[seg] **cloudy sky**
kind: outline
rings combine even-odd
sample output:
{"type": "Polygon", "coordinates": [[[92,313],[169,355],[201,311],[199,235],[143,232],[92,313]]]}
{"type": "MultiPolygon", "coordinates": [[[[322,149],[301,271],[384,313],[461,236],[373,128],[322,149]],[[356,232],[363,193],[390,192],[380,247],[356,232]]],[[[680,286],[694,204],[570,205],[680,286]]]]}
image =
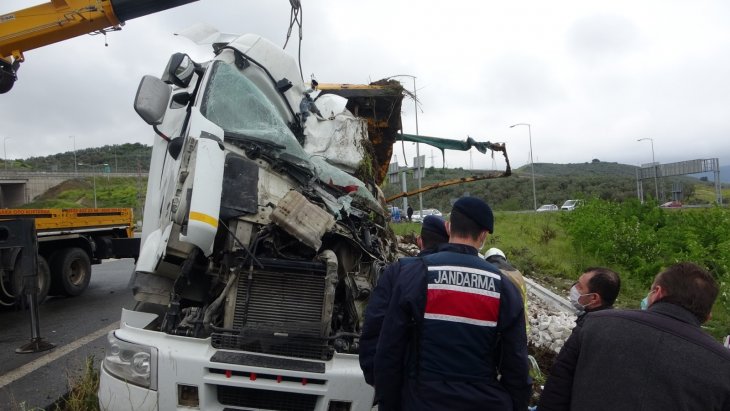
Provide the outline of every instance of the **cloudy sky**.
{"type": "MultiPolygon", "coordinates": [[[[320,82],[365,83],[396,74],[413,74],[420,102],[418,118],[419,134],[460,139],[470,136],[481,141],[506,142],[514,168],[529,163],[528,128],[511,124],[530,123],[535,162],[578,163],[595,159],[636,165],[651,161],[651,142],[636,139],[652,137],[656,160],[664,163],[691,159],[719,157],[721,166],[730,162],[730,2],[719,0],[503,1],[301,0],[304,14],[302,60],[305,80],[313,76],[320,82]]],[[[132,102],[140,78],[145,74],[160,75],[170,54],[181,50],[201,62],[212,56],[208,49],[172,34],[201,21],[229,33],[257,33],[283,46],[289,21],[290,5],[286,0],[202,0],[179,8],[128,21],[121,32],[108,34],[108,48],[102,36],[84,36],[27,52],[13,91],[0,96],[1,136],[10,159],[64,152],[83,148],[130,142],[151,144],[154,134],[133,111],[132,102]]],[[[45,0],[1,0],[0,14],[39,4],[45,0]]],[[[415,133],[414,105],[410,100],[403,105],[404,133],[415,133]]],[[[447,155],[448,167],[469,167],[469,155],[447,155]]],[[[481,154],[472,156],[473,168],[500,167],[481,154]]],[[[296,55],[298,46],[293,38],[286,50],[296,55]]],[[[414,145],[406,144],[406,157],[415,155],[414,145]]],[[[431,165],[431,148],[421,150],[431,165]]],[[[406,88],[413,89],[412,79],[402,78],[406,88]]],[[[440,156],[435,152],[435,166],[441,166],[440,156]]],[[[395,150],[402,163],[401,147],[395,150]]]]}

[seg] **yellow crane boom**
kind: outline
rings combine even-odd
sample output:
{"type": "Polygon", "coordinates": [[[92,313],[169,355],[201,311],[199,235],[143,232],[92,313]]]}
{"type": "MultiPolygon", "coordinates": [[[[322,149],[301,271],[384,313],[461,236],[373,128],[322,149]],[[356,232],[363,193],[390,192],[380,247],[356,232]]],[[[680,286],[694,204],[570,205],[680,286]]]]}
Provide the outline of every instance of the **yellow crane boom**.
{"type": "Polygon", "coordinates": [[[0,16],[0,94],[10,90],[17,78],[17,73],[20,63],[24,61],[23,52],[86,34],[120,30],[125,21],[189,3],[198,0],[51,0],[50,2],[5,14],[0,16]]]}

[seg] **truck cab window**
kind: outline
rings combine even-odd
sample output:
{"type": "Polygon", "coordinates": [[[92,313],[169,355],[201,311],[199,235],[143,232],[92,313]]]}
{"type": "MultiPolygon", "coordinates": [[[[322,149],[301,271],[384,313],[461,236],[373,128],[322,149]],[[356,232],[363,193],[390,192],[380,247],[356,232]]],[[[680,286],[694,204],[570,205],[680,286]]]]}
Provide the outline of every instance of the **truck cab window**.
{"type": "Polygon", "coordinates": [[[215,61],[203,99],[201,107],[201,112],[206,118],[215,123],[228,132],[271,142],[286,147],[286,152],[302,159],[309,159],[307,155],[273,105],[251,81],[233,66],[220,61],[215,61]]]}

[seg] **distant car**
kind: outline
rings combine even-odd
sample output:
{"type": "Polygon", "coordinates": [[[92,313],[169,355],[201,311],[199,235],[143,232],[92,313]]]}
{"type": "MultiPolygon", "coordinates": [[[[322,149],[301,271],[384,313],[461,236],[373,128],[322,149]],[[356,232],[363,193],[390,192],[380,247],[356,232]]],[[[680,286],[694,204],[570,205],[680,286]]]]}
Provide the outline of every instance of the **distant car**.
{"type": "Polygon", "coordinates": [[[541,212],[558,211],[559,209],[559,207],[557,205],[553,204],[546,204],[541,206],[535,211],[537,212],[541,212]]]}
{"type": "Polygon", "coordinates": [[[582,200],[566,200],[563,204],[560,209],[563,211],[572,211],[583,203],[582,200]]]}
{"type": "Polygon", "coordinates": [[[425,217],[429,215],[433,215],[437,216],[442,217],[442,213],[439,210],[435,209],[425,209],[418,211],[414,211],[412,218],[413,223],[414,222],[422,222],[425,217]]]}
{"type": "Polygon", "coordinates": [[[679,201],[669,201],[671,202],[667,202],[660,205],[661,208],[682,208],[683,204],[679,201]]]}

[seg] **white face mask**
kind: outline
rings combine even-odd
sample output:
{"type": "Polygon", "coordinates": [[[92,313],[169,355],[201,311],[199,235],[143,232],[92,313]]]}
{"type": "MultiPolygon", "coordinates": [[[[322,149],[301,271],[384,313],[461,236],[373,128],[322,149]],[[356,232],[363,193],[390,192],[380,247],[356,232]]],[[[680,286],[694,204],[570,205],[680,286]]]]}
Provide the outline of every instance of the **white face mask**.
{"type": "Polygon", "coordinates": [[[581,294],[576,287],[576,285],[573,285],[570,290],[569,299],[571,303],[578,313],[581,313],[585,311],[586,306],[579,302],[579,298],[585,295],[593,294],[594,293],[581,294]]]}

